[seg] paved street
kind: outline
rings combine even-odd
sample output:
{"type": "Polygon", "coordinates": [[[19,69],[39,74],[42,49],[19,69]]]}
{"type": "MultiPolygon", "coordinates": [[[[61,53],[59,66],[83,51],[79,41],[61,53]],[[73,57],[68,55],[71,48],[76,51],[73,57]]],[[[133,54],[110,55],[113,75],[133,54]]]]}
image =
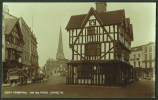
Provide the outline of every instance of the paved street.
{"type": "Polygon", "coordinates": [[[3,87],[3,90],[2,97],[13,98],[54,98],[144,98],[149,97],[147,98],[154,97],[155,93],[155,85],[154,81],[147,80],[143,80],[137,83],[133,83],[129,85],[125,88],[119,87],[105,87],[95,86],[77,85],[65,85],[65,78],[63,77],[50,77],[49,79],[44,82],[38,83],[32,83],[27,85],[15,86],[3,87]]]}

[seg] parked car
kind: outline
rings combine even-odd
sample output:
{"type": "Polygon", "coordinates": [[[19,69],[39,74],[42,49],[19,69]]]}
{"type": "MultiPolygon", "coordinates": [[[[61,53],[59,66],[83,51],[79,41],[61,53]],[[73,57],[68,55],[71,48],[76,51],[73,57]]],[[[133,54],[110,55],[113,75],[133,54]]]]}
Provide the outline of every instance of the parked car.
{"type": "Polygon", "coordinates": [[[39,74],[38,74],[33,77],[32,78],[32,82],[39,82],[43,81],[43,77],[44,79],[43,75],[39,74]]]}
{"type": "Polygon", "coordinates": [[[9,78],[10,84],[16,83],[15,84],[19,81],[20,77],[21,76],[15,75],[10,75],[9,78]]]}
{"type": "Polygon", "coordinates": [[[12,83],[17,84],[27,84],[27,76],[23,70],[18,68],[11,68],[13,69],[9,69],[8,74],[8,80],[10,84],[14,84],[12,83]]]}

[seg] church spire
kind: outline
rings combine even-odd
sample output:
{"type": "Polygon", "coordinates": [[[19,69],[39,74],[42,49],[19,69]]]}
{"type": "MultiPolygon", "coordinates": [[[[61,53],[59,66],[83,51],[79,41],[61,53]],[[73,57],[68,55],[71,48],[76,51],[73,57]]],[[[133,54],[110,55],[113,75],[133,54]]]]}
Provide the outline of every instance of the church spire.
{"type": "Polygon", "coordinates": [[[62,36],[61,25],[60,28],[60,32],[59,37],[58,48],[56,56],[56,59],[65,59],[63,49],[63,45],[62,36]]]}

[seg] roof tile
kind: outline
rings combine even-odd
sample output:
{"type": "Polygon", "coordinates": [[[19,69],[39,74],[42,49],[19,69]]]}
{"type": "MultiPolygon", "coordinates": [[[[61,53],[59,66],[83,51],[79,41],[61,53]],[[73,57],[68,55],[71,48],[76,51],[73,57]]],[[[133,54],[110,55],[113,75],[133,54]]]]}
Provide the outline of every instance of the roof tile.
{"type": "Polygon", "coordinates": [[[8,18],[6,19],[4,19],[6,27],[6,31],[5,34],[10,34],[10,33],[14,27],[18,20],[19,19],[8,18]]]}
{"type": "MultiPolygon", "coordinates": [[[[117,10],[115,11],[111,11],[102,13],[98,13],[99,16],[103,23],[103,25],[109,25],[122,23],[123,19],[125,15],[124,14],[124,10],[117,10]]],[[[71,29],[80,28],[82,23],[87,15],[88,14],[81,14],[83,15],[79,15],[71,16],[71,17],[66,27],[66,29],[71,29]]]]}

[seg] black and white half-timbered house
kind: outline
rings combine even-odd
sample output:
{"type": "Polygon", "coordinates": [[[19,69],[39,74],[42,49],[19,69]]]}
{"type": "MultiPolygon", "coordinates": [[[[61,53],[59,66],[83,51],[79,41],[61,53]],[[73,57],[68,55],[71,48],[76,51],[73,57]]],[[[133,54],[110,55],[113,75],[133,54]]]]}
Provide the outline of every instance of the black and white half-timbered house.
{"type": "Polygon", "coordinates": [[[3,24],[5,24],[3,28],[3,35],[5,36],[4,43],[3,47],[1,48],[4,48],[3,54],[4,52],[3,60],[4,58],[3,63],[3,82],[5,82],[5,83],[9,80],[8,77],[8,71],[12,69],[23,69],[22,58],[22,46],[24,45],[24,41],[23,38],[22,33],[18,19],[8,18],[3,18],[3,24]]]}
{"type": "Polygon", "coordinates": [[[129,83],[131,80],[133,76],[133,68],[129,63],[129,56],[131,48],[131,41],[133,41],[133,30],[131,22],[130,24],[130,19],[125,17],[125,11],[123,10],[110,11],[106,11],[106,3],[96,3],[96,11],[94,8],[90,8],[89,12],[87,14],[77,15],[71,16],[71,17],[66,27],[66,29],[69,33],[69,46],[72,51],[72,58],[70,62],[68,62],[67,84],[75,84],[98,85],[114,85],[118,86],[122,83],[129,83]]]}

